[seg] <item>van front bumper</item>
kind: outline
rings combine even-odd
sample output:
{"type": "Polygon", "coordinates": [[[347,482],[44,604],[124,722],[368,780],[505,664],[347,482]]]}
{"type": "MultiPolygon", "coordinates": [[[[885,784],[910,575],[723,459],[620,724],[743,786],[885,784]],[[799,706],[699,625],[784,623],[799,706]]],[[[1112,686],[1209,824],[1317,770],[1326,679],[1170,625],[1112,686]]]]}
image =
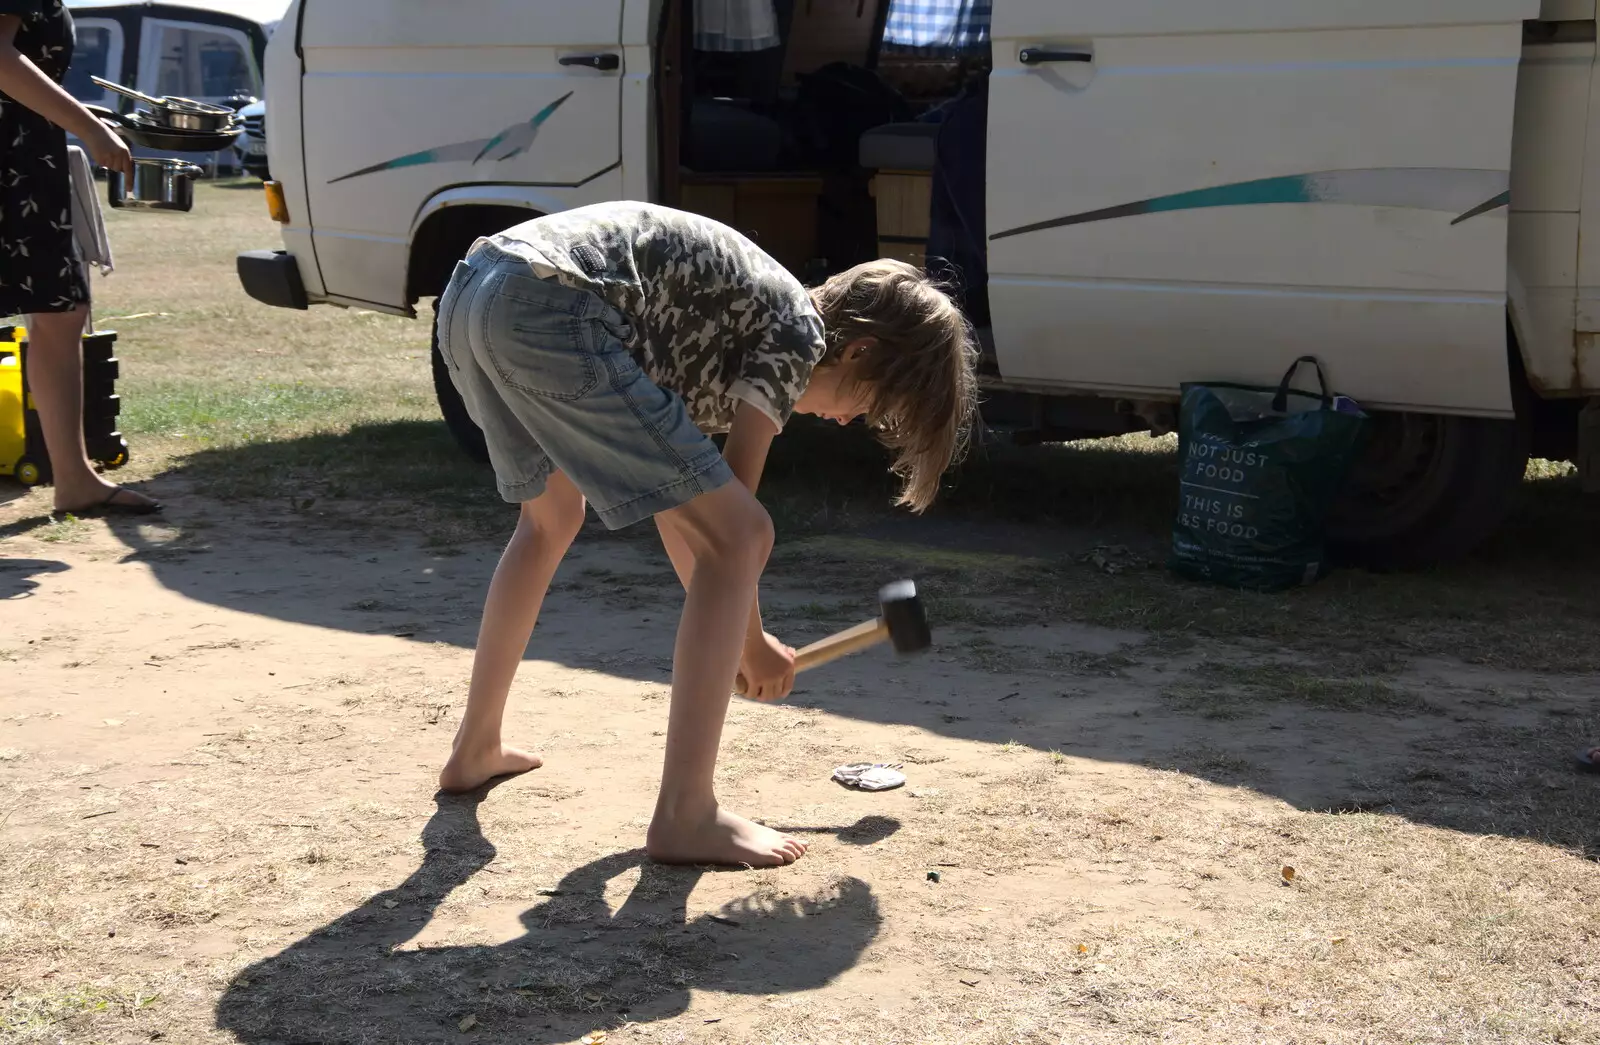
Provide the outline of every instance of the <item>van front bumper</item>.
{"type": "Polygon", "coordinates": [[[300,310],[308,310],[309,302],[297,261],[292,254],[281,250],[258,250],[241,253],[237,257],[237,272],[243,288],[250,297],[270,306],[300,310]]]}

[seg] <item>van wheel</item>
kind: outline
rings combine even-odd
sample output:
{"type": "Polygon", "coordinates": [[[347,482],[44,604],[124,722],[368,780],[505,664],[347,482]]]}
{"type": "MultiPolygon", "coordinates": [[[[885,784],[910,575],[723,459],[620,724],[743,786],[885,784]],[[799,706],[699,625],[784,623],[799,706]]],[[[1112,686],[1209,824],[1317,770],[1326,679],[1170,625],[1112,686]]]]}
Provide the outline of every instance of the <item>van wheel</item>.
{"type": "Polygon", "coordinates": [[[451,378],[438,343],[437,319],[435,317],[431,354],[432,375],[437,401],[447,427],[459,447],[472,459],[481,463],[488,463],[489,457],[485,438],[481,430],[471,418],[451,378]]]}
{"type": "Polygon", "coordinates": [[[1516,503],[1530,455],[1526,429],[1518,422],[1426,414],[1377,412],[1372,415],[1367,443],[1330,515],[1327,528],[1331,548],[1339,559],[1378,569],[1414,569],[1460,558],[1484,542],[1504,521],[1516,503]]]}

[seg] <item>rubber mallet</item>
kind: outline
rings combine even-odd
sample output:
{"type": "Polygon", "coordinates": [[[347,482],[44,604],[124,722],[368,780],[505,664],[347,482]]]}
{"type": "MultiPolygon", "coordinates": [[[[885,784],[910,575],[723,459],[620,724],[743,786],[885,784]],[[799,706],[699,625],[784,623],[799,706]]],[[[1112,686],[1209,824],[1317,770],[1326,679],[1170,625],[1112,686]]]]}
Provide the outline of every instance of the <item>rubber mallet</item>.
{"type": "MultiPolygon", "coordinates": [[[[901,580],[883,587],[879,594],[881,614],[877,619],[868,621],[802,648],[796,654],[795,667],[797,674],[885,642],[891,643],[898,654],[907,655],[926,651],[931,645],[931,633],[921,601],[911,580],[901,580]]],[[[742,675],[737,679],[735,692],[741,696],[746,694],[746,683],[742,675]]]]}

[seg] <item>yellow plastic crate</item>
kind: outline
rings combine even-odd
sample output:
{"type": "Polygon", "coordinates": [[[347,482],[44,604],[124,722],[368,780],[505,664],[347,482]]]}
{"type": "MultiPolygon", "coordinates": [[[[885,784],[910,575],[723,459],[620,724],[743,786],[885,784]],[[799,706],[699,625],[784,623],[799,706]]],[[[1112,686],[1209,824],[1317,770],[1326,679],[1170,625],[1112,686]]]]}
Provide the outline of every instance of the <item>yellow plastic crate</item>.
{"type": "MultiPolygon", "coordinates": [[[[26,392],[22,363],[28,346],[25,327],[0,327],[0,477],[10,476],[28,487],[50,481],[50,464],[31,399],[26,392]]],[[[110,470],[128,462],[127,443],[116,427],[116,416],[120,411],[120,400],[114,393],[91,398],[86,394],[84,423],[85,437],[91,460],[110,470]]],[[[84,337],[86,392],[91,381],[98,388],[114,388],[119,368],[114,354],[115,332],[96,332],[84,337]]]]}
{"type": "Polygon", "coordinates": [[[17,475],[19,462],[27,470],[26,408],[21,367],[20,330],[0,328],[0,475],[15,476],[28,484],[28,475],[17,475]]]}

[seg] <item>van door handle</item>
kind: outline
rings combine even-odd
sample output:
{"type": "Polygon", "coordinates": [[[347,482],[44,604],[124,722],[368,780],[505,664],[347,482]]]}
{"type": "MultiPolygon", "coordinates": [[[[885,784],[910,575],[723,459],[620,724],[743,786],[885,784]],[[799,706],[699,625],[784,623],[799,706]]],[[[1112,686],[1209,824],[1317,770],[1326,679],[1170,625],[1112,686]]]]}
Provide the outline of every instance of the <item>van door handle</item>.
{"type": "Polygon", "coordinates": [[[604,53],[602,54],[561,56],[558,60],[560,65],[566,67],[578,66],[591,68],[603,72],[617,71],[620,67],[621,61],[620,56],[614,53],[604,53]]]}
{"type": "Polygon", "coordinates": [[[1042,48],[1023,48],[1019,54],[1019,61],[1025,65],[1034,65],[1069,62],[1082,63],[1092,63],[1094,59],[1093,55],[1086,51],[1059,50],[1042,48]]]}

